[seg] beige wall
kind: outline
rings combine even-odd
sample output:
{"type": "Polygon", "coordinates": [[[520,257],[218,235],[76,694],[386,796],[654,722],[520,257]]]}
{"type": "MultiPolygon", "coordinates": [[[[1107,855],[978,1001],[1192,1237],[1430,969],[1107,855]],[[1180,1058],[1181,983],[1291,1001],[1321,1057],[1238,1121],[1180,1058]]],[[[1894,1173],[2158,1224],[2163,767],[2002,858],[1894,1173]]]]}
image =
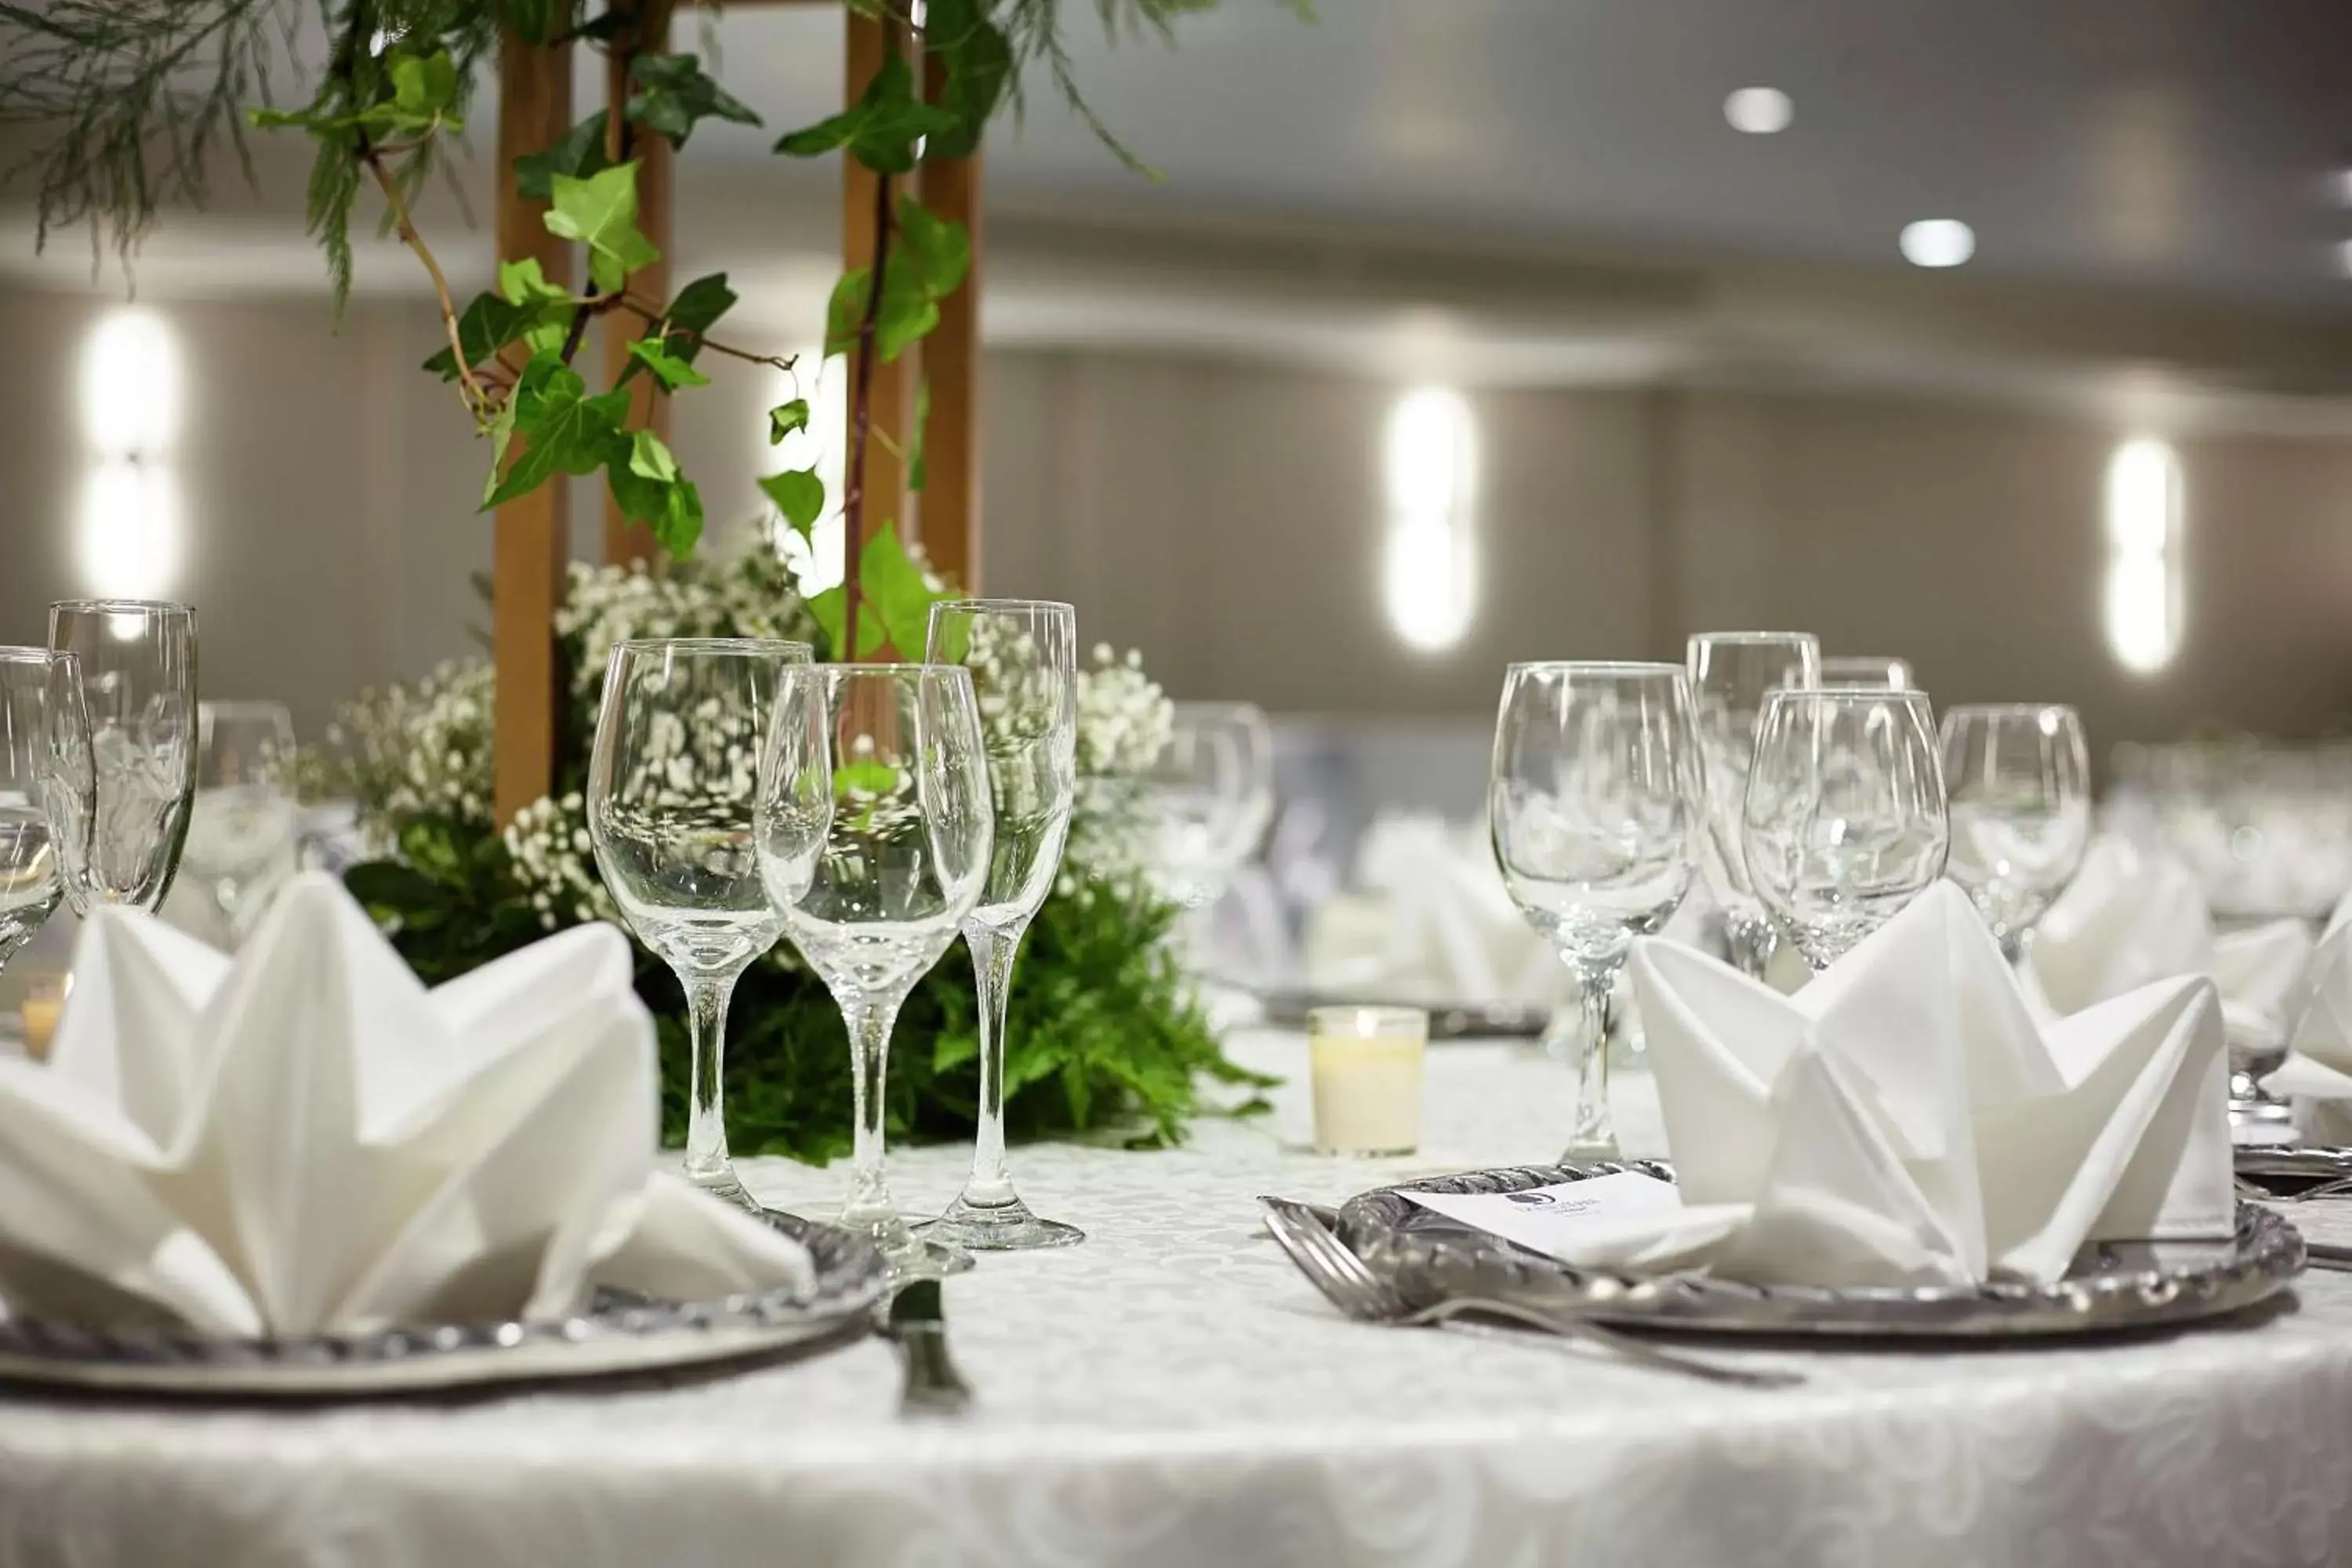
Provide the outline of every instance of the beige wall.
{"type": "MultiPolygon", "coordinates": [[[[2117,672],[2098,630],[2102,472],[2117,430],[1961,401],[1643,389],[1479,392],[1481,576],[1477,616],[1465,644],[1440,657],[1411,653],[1388,633],[1379,597],[1379,431],[1394,388],[1375,381],[1171,355],[993,350],[987,362],[985,578],[992,590],[1076,600],[1089,637],[1139,647],[1179,694],[1246,696],[1284,710],[1485,714],[1507,659],[1676,654],[1690,629],[1767,623],[1809,626],[1833,649],[1907,653],[1942,701],[2032,695],[2080,702],[2099,742],[2168,735],[2203,720],[2308,733],[2352,708],[2352,444],[2311,439],[2187,439],[2189,619],[2180,661],[2153,681],[2117,672]]],[[[341,695],[463,651],[478,616],[467,574],[488,564],[488,525],[472,511],[485,457],[446,394],[413,368],[435,342],[432,316],[416,304],[356,304],[338,334],[318,300],[171,305],[191,372],[180,464],[197,547],[181,584],[203,616],[205,688],[215,695],[286,697],[311,730],[341,695]]],[[[74,355],[96,306],[81,296],[0,291],[0,324],[18,369],[0,393],[0,640],[38,640],[47,600],[79,589],[69,524],[84,461],[72,399],[74,355]]],[[[767,386],[758,372],[724,363],[718,384],[685,401],[674,441],[723,535],[738,535],[756,508],[767,386]]]]}

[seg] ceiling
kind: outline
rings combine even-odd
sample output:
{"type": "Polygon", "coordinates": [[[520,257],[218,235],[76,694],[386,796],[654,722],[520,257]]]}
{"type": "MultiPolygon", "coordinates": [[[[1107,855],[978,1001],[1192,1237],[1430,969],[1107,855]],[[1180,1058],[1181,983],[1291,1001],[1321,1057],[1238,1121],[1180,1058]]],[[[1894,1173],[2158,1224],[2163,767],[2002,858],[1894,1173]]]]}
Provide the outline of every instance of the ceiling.
{"type": "MultiPolygon", "coordinates": [[[[1914,218],[1959,217],[1976,228],[1978,274],[2108,283],[2329,310],[2352,304],[2337,247],[2352,228],[2352,5],[2333,0],[1324,0],[1307,24],[1280,0],[1233,0],[1181,26],[1173,50],[1148,37],[1107,47],[1084,0],[1066,0],[1080,80],[1121,136],[1169,177],[1157,187],[1127,174],[1039,82],[1024,125],[991,142],[992,194],[1009,202],[1142,209],[1163,220],[1204,214],[1388,226],[1433,240],[1612,244],[1761,258],[1900,267],[1895,237],[1914,218]],[[1761,83],[1793,96],[1795,124],[1775,136],[1738,135],[1722,118],[1728,91],[1761,83]]],[[[826,111],[838,91],[839,15],[834,8],[745,7],[712,23],[728,85],[763,112],[770,130],[698,132],[690,157],[761,157],[775,132],[826,111]]]]}

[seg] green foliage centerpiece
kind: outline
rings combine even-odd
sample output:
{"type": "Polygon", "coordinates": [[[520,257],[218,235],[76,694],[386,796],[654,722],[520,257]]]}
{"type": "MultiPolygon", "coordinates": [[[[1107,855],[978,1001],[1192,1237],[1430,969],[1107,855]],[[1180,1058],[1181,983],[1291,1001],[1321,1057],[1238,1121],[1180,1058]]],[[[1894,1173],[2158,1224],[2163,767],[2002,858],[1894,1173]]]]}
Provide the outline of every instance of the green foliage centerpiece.
{"type": "MultiPolygon", "coordinates": [[[[1021,102],[1024,69],[1034,65],[1129,163],[1076,92],[1056,0],[845,0],[849,11],[886,25],[889,54],[855,103],[777,142],[780,155],[854,159],[874,175],[869,264],[844,270],[828,300],[824,353],[854,356],[845,494],[840,582],[802,592],[826,490],[813,463],[761,480],[779,519],[761,549],[726,562],[693,554],[705,525],[703,498],[635,398],[641,377],[667,397],[706,384],[706,351],[797,372],[796,362],[733,346],[713,334],[738,300],[723,273],[696,278],[665,299],[640,287],[660,250],[638,226],[644,139],[682,147],[703,121],[759,121],[692,54],[652,47],[663,0],[316,0],[331,48],[307,103],[271,108],[268,83],[312,0],[0,0],[0,120],[36,126],[41,229],[86,220],[127,256],[167,200],[202,201],[213,159],[255,127],[300,131],[315,146],[308,211],[340,303],[352,279],[351,226],[365,190],[430,278],[445,341],[424,367],[447,383],[491,453],[481,503],[488,510],[563,476],[602,475],[618,510],[648,528],[674,559],[666,570],[575,567],[554,628],[563,697],[554,789],[500,829],[491,810],[493,668],[478,659],[350,705],[328,749],[298,760],[308,784],[357,799],[362,826],[383,854],[348,878],[426,981],[443,982],[563,926],[616,914],[590,861],[581,791],[606,650],[623,637],[793,637],[837,659],[922,649],[929,605],[945,591],[888,520],[864,515],[867,443],[890,440],[871,417],[871,375],[929,334],[971,268],[969,234],[927,209],[904,182],[923,160],[970,157],[992,116],[1021,102]],[[467,116],[479,67],[502,46],[572,42],[604,50],[624,93],[513,167],[519,192],[546,204],[544,228],[584,255],[587,285],[577,292],[529,258],[501,263],[495,288],[461,305],[412,213],[467,116]],[[576,363],[589,326],[604,318],[627,326],[627,360],[611,386],[593,388],[576,363]],[[920,82],[897,42],[917,36],[927,63],[920,82]]],[[[1172,1141],[1197,1110],[1200,1078],[1257,1084],[1222,1058],[1164,942],[1176,912],[1153,894],[1137,862],[1136,779],[1166,736],[1167,703],[1137,666],[1101,650],[1083,678],[1077,743],[1081,796],[1061,877],[1028,934],[1006,1034],[1005,1117],[1012,1134],[1076,1133],[1123,1144],[1172,1141]]],[[[822,986],[781,948],[747,972],[736,991],[724,1079],[733,1151],[828,1158],[849,1147],[851,1084],[840,1016],[822,986]]],[[[969,1135],[977,1112],[977,1008],[969,965],[939,963],[902,1011],[887,1114],[890,1136],[969,1135]]],[[[667,1132],[684,1128],[688,1050],[681,998],[667,970],[641,950],[637,987],[660,1022],[667,1132]]],[[[1215,0],[1095,0],[1108,30],[1157,30],[1215,0]]],[[[767,417],[772,443],[809,426],[798,382],[767,417]]],[[[921,489],[921,388],[915,427],[898,457],[921,489]]]]}

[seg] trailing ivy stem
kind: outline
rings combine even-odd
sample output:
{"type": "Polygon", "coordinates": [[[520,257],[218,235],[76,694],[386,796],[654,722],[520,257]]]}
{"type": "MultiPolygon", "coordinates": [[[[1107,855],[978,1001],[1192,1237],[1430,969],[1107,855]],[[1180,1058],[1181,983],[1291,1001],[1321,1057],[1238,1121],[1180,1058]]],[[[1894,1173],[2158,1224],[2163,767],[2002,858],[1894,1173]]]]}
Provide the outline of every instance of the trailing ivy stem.
{"type": "Polygon", "coordinates": [[[867,298],[857,334],[857,350],[852,395],[852,426],[844,501],[844,648],[835,650],[837,661],[857,661],[857,623],[860,597],[860,561],[864,538],[865,469],[868,437],[871,427],[871,396],[876,354],[878,317],[885,284],[889,248],[891,175],[877,170],[873,255],[867,298]]]}
{"type": "Polygon", "coordinates": [[[360,154],[385,197],[397,234],[419,258],[429,276],[437,299],[440,314],[462,384],[473,411],[478,417],[488,410],[488,395],[468,364],[459,328],[459,317],[450,287],[439,264],[415,227],[397,184],[384,165],[379,152],[361,138],[360,154]]]}

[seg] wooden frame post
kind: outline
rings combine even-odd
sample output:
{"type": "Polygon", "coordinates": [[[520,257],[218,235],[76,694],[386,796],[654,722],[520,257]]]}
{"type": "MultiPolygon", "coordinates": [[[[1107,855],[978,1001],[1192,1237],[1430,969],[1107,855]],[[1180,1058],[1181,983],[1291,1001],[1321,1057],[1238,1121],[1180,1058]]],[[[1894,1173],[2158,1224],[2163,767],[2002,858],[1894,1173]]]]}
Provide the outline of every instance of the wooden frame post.
{"type": "MultiPolygon", "coordinates": [[[[635,137],[629,152],[638,162],[639,228],[660,251],[660,258],[633,276],[632,289],[652,300],[667,300],[671,290],[674,229],[674,151],[666,137],[646,132],[635,137]]],[[[620,123],[631,89],[626,68],[630,54],[667,52],[672,9],[670,0],[614,0],[614,9],[635,14],[635,38],[614,38],[607,54],[606,99],[611,123],[620,123]]],[[[604,500],[604,554],[608,563],[657,562],[662,552],[650,528],[627,519],[608,489],[604,500]]],[[[670,401],[652,375],[641,375],[632,383],[631,427],[646,427],[667,441],[670,427],[670,401]]],[[[642,330],[642,323],[624,310],[606,315],[603,324],[607,384],[615,381],[629,363],[627,342],[642,330]]]]}
{"type": "MultiPolygon", "coordinates": [[[[961,288],[940,302],[939,324],[921,344],[921,372],[928,387],[929,407],[923,431],[926,480],[920,498],[920,542],[932,566],[970,593],[980,593],[979,358],[979,301],[982,247],[982,153],[976,149],[969,159],[927,161],[919,165],[919,195],[936,216],[963,224],[971,240],[971,267],[961,288]]],[[[926,60],[927,94],[936,100],[945,85],[941,61],[926,60]]]]}
{"type": "MultiPolygon", "coordinates": [[[[552,617],[562,598],[570,551],[568,487],[559,479],[499,507],[494,522],[492,637],[497,676],[494,723],[494,806],[501,825],[552,789],[558,742],[559,700],[552,617]]],[[[500,42],[496,244],[501,259],[538,258],[550,282],[571,285],[571,247],[544,230],[544,204],[525,199],[516,187],[515,161],[560,141],[572,122],[570,45],[532,46],[509,32],[500,42]]]]}

